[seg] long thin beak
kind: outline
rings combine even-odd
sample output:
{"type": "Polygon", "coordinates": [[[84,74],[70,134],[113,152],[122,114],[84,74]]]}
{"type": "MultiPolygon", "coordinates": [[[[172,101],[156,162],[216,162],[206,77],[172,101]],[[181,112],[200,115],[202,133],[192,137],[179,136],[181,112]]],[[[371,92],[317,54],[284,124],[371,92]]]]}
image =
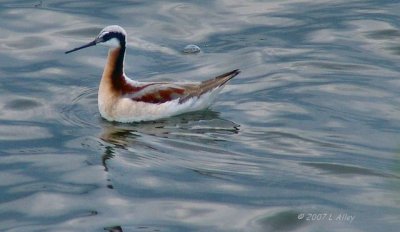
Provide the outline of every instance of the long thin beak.
{"type": "Polygon", "coordinates": [[[97,44],[96,40],[93,41],[80,47],[75,48],[71,50],[65,52],[65,54],[67,54],[81,49],[89,47],[94,46],[97,44]]]}

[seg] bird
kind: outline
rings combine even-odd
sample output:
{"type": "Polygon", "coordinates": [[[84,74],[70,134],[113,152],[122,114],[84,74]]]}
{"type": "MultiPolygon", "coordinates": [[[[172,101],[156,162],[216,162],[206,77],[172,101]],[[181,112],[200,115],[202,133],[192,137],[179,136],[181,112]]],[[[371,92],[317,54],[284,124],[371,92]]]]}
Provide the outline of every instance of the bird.
{"type": "Polygon", "coordinates": [[[94,46],[98,44],[109,47],[107,60],[103,72],[100,82],[98,93],[98,108],[101,116],[106,120],[124,123],[128,123],[146,121],[153,121],[178,115],[190,112],[202,110],[208,108],[214,101],[227,82],[240,73],[239,69],[232,70],[216,77],[200,82],[143,82],[130,79],[124,72],[124,59],[126,50],[127,38],[127,33],[121,26],[115,25],[111,25],[103,28],[94,40],[84,45],[65,52],[67,54],[82,49],[94,46]]]}

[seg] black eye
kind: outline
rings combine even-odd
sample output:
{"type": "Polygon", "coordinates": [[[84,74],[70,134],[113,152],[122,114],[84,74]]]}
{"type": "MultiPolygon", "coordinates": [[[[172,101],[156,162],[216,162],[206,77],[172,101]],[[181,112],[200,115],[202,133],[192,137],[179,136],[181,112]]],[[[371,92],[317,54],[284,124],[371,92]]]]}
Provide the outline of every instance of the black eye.
{"type": "Polygon", "coordinates": [[[102,38],[104,42],[109,40],[113,37],[111,33],[106,33],[102,38]]]}
{"type": "Polygon", "coordinates": [[[117,32],[103,32],[98,39],[98,42],[106,42],[114,38],[118,40],[120,44],[120,45],[125,46],[125,35],[121,33],[117,32]]]}

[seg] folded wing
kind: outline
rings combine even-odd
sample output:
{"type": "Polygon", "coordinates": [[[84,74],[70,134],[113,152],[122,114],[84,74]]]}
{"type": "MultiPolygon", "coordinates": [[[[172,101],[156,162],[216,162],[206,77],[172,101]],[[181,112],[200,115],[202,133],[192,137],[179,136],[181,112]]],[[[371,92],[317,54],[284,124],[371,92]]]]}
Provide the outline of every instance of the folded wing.
{"type": "Polygon", "coordinates": [[[227,81],[228,81],[241,72],[238,70],[233,70],[233,71],[223,74],[212,79],[207,80],[200,83],[149,83],[144,85],[137,89],[137,91],[130,93],[125,96],[135,101],[139,101],[148,103],[159,104],[174,100],[179,98],[179,103],[183,103],[192,98],[197,98],[204,94],[217,88],[225,85],[227,81]]]}

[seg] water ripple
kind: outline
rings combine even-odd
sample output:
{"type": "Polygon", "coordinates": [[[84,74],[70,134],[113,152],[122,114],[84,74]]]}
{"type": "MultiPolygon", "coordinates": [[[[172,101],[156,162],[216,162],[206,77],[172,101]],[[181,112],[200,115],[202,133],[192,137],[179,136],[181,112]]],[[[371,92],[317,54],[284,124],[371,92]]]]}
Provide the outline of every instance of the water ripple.
{"type": "Polygon", "coordinates": [[[71,103],[63,107],[60,113],[62,118],[67,124],[74,125],[80,127],[98,127],[98,123],[100,118],[97,108],[97,88],[88,88],[83,90],[75,97],[73,99],[71,103]]]}

